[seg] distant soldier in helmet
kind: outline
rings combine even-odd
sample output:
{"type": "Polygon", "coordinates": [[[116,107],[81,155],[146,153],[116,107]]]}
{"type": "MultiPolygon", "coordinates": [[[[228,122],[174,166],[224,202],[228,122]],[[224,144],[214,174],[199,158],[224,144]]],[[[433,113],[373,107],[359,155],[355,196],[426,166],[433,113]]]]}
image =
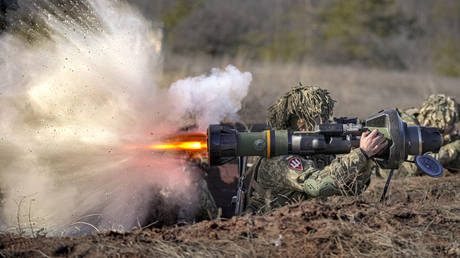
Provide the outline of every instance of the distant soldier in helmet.
{"type": "MultiPolygon", "coordinates": [[[[350,195],[360,194],[369,185],[371,173],[370,169],[372,162],[368,159],[386,147],[388,143],[384,136],[376,130],[371,132],[366,132],[362,135],[359,148],[353,150],[348,154],[336,156],[319,154],[308,156],[290,155],[268,158],[260,158],[250,170],[252,174],[247,197],[247,211],[259,213],[282,206],[288,203],[315,197],[324,197],[341,194],[350,195]]],[[[330,97],[328,91],[317,87],[308,87],[299,85],[288,92],[269,108],[268,123],[274,129],[286,129],[298,131],[303,130],[313,130],[315,125],[328,122],[331,117],[335,101],[330,97]]]]}
{"type": "MultiPolygon", "coordinates": [[[[444,140],[444,144],[438,153],[429,154],[437,159],[445,169],[447,169],[452,172],[456,172],[460,171],[460,137],[459,133],[460,121],[460,106],[453,97],[442,94],[432,95],[425,99],[420,109],[410,109],[400,113],[403,120],[409,124],[432,127],[438,128],[443,136],[444,140]]],[[[406,162],[401,167],[399,173],[403,176],[410,176],[420,174],[415,164],[406,162]]],[[[409,157],[409,159],[413,159],[413,157],[409,157]]]]}

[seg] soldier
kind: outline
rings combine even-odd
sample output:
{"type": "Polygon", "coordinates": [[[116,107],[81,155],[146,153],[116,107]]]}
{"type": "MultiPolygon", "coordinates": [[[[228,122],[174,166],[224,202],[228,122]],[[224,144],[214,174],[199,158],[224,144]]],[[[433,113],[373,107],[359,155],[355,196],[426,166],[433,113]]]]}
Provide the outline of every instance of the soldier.
{"type": "MultiPolygon", "coordinates": [[[[453,97],[447,96],[443,94],[432,95],[425,99],[420,109],[411,109],[401,112],[401,118],[409,124],[424,126],[435,127],[439,129],[444,139],[444,144],[438,153],[429,154],[438,160],[444,168],[452,172],[456,172],[460,171],[460,137],[459,132],[460,110],[460,106],[453,97]]],[[[399,170],[399,175],[402,176],[422,175],[414,163],[404,162],[399,170]]],[[[415,157],[409,157],[410,160],[415,157]]]]}
{"type": "MultiPolygon", "coordinates": [[[[338,156],[317,154],[309,156],[290,155],[270,158],[262,158],[249,170],[252,174],[247,197],[247,211],[259,213],[282,206],[290,202],[316,197],[324,197],[341,194],[348,195],[358,195],[369,185],[371,173],[370,169],[372,162],[368,159],[387,146],[388,141],[377,131],[363,133],[360,142],[360,148],[354,149],[348,154],[338,156]]],[[[328,122],[333,112],[334,101],[329,95],[328,91],[315,87],[306,87],[301,85],[292,89],[269,108],[268,123],[273,129],[306,130],[312,130],[316,124],[328,122]]]]}

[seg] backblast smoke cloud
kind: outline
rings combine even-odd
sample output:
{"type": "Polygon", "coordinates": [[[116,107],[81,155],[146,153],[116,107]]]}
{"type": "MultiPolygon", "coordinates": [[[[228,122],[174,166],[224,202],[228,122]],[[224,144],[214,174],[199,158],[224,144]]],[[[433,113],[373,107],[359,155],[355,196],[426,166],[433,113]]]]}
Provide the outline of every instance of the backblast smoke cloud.
{"type": "Polygon", "coordinates": [[[201,128],[225,118],[235,118],[252,78],[250,73],[242,73],[230,65],[225,70],[213,69],[210,74],[182,80],[174,84],[169,91],[157,88],[154,81],[161,63],[161,29],[154,27],[126,3],[118,1],[89,1],[18,1],[19,9],[8,14],[11,24],[8,31],[0,36],[0,190],[2,194],[0,229],[30,234],[45,232],[49,235],[83,233],[110,229],[130,230],[145,224],[152,209],[161,209],[151,201],[153,195],[160,195],[169,205],[196,208],[196,196],[193,175],[184,172],[188,165],[183,161],[123,147],[135,144],[147,144],[154,139],[174,132],[184,125],[183,119],[193,117],[201,128]]]}

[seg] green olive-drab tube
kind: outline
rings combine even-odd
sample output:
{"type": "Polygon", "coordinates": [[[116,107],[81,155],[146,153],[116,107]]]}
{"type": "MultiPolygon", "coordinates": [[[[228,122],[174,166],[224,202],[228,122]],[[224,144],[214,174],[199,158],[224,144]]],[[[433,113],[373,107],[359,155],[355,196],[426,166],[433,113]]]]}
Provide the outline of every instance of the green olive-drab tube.
{"type": "Polygon", "coordinates": [[[323,135],[301,132],[291,132],[284,130],[267,130],[260,132],[242,132],[237,134],[237,145],[236,155],[241,156],[257,156],[270,157],[291,154],[313,154],[324,153],[335,154],[348,153],[352,147],[352,141],[348,140],[343,137],[331,137],[327,138],[323,135]]]}
{"type": "MultiPolygon", "coordinates": [[[[259,156],[268,157],[291,154],[294,153],[320,153],[322,149],[330,153],[346,153],[353,147],[346,141],[337,141],[326,143],[325,138],[320,135],[302,132],[294,132],[290,133],[286,130],[267,130],[260,132],[241,132],[237,134],[237,156],[259,156]],[[335,151],[330,148],[335,147],[335,151]]],[[[370,131],[376,129],[388,139],[391,139],[389,132],[387,128],[377,127],[368,127],[370,131]]]]}
{"type": "Polygon", "coordinates": [[[267,130],[260,132],[246,132],[238,133],[237,138],[237,152],[239,156],[260,156],[269,157],[289,154],[289,135],[288,131],[284,130],[267,130]]]}

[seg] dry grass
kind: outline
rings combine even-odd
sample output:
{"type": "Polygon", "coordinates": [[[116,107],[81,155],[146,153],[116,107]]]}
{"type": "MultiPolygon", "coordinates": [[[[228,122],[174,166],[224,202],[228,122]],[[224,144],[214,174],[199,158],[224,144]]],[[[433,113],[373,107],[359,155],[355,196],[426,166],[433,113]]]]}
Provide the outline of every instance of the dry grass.
{"type": "Polygon", "coordinates": [[[311,200],[293,204],[274,211],[263,216],[251,216],[237,217],[227,220],[206,221],[196,224],[177,227],[145,229],[127,233],[112,232],[76,238],[26,238],[9,234],[0,235],[0,256],[30,256],[34,257],[49,256],[104,256],[185,257],[319,257],[419,257],[460,256],[460,174],[434,179],[426,177],[393,180],[391,186],[391,194],[385,205],[379,202],[384,183],[382,179],[375,180],[361,198],[337,196],[324,201],[320,200],[311,200]]]}

